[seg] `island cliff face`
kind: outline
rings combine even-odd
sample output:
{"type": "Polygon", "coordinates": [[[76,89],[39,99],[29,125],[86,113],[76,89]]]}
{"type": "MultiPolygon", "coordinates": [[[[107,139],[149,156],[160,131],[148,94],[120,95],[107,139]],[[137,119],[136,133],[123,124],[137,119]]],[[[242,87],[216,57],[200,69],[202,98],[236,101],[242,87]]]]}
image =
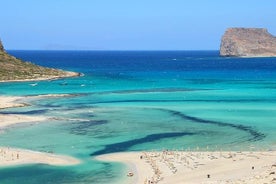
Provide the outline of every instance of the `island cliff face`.
{"type": "Polygon", "coordinates": [[[267,29],[259,28],[228,28],[222,38],[220,48],[220,55],[222,56],[239,57],[275,57],[276,55],[276,37],[275,37],[268,32],[267,29]]]}
{"type": "Polygon", "coordinates": [[[56,69],[39,66],[29,62],[25,62],[10,55],[6,52],[3,46],[1,40],[0,42],[0,82],[17,81],[24,81],[41,80],[58,79],[56,78],[73,77],[78,76],[81,74],[74,72],[70,72],[56,69]]]}

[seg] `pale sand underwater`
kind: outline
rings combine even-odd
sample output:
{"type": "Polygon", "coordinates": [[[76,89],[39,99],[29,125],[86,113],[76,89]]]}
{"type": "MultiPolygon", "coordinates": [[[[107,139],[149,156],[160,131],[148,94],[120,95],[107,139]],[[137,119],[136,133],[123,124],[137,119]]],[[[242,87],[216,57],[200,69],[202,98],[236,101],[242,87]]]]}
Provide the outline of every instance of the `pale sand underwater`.
{"type": "MultiPolygon", "coordinates": [[[[24,102],[23,101],[27,99],[30,100],[36,100],[46,98],[50,98],[69,97],[73,95],[63,94],[48,94],[50,95],[46,95],[26,96],[0,96],[0,109],[23,107],[29,105],[24,102]]],[[[50,117],[40,116],[36,116],[12,114],[1,114],[0,112],[0,130],[7,127],[15,124],[30,123],[40,123],[46,120],[52,118],[50,117]]]]}
{"type": "MultiPolygon", "coordinates": [[[[127,176],[127,173],[121,177],[126,179],[122,182],[129,183],[158,183],[162,184],[169,183],[253,183],[271,183],[276,182],[276,151],[250,152],[194,152],[172,151],[165,151],[161,152],[134,152],[116,153],[98,156],[98,160],[110,162],[121,162],[127,164],[130,174],[134,176],[127,176]]],[[[14,165],[39,163],[53,165],[70,165],[79,164],[80,160],[72,157],[61,155],[57,155],[50,153],[46,153],[14,148],[0,147],[0,166],[9,166],[14,165]]],[[[6,114],[1,114],[0,128],[4,128],[10,125],[21,123],[40,122],[46,120],[46,117],[6,114]]],[[[24,97],[1,97],[0,108],[21,107],[26,104],[17,102],[24,97]]],[[[31,98],[39,98],[37,96],[31,98]]]]}
{"type": "MultiPolygon", "coordinates": [[[[0,114],[0,129],[11,125],[23,123],[36,123],[41,122],[47,119],[46,117],[36,116],[32,116],[13,114],[0,114]]],[[[24,107],[26,104],[19,102],[17,102],[21,100],[25,97],[8,97],[0,96],[0,109],[18,107],[24,107]]]]}
{"type": "MultiPolygon", "coordinates": [[[[6,147],[0,147],[0,167],[7,166],[26,164],[36,164],[36,163],[52,165],[72,165],[79,164],[81,161],[75,158],[63,155],[57,155],[50,153],[41,152],[23,149],[14,148],[6,147]]],[[[4,129],[11,125],[25,123],[38,123],[43,121],[47,119],[46,117],[34,116],[21,115],[9,114],[0,114],[0,129],[4,129]]],[[[16,102],[23,99],[23,97],[5,97],[1,96],[0,99],[0,109],[16,107],[22,107],[26,104],[16,102]]]]}

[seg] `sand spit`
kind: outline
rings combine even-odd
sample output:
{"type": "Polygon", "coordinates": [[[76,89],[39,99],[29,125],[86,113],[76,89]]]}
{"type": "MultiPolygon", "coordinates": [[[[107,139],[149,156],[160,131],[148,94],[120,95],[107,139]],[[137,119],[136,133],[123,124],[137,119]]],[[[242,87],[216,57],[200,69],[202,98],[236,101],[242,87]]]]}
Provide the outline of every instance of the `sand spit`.
{"type": "Polygon", "coordinates": [[[10,108],[17,107],[21,107],[26,106],[26,104],[17,102],[18,101],[23,99],[23,97],[16,97],[4,96],[0,96],[0,109],[10,108]]]}
{"type": "MultiPolygon", "coordinates": [[[[0,167],[7,166],[26,164],[37,164],[35,163],[44,164],[62,166],[71,165],[75,165],[81,162],[77,159],[72,157],[61,155],[57,155],[49,153],[40,152],[28,150],[13,148],[4,147],[0,147],[0,167]]],[[[32,116],[12,114],[0,114],[0,129],[5,128],[12,125],[22,123],[38,123],[47,120],[47,117],[37,116],[32,116]]],[[[27,97],[12,97],[0,96],[0,109],[18,107],[22,107],[26,105],[26,104],[20,102],[27,97]]],[[[59,97],[62,95],[52,95],[55,97],[59,97]]],[[[48,97],[50,96],[45,96],[48,97]]]]}
{"type": "Polygon", "coordinates": [[[47,118],[46,117],[38,116],[29,116],[25,115],[9,114],[0,114],[0,129],[5,128],[12,125],[24,123],[38,123],[47,120],[47,118]]]}
{"type": "MultiPolygon", "coordinates": [[[[46,95],[24,96],[15,96],[17,97],[9,96],[0,96],[0,109],[22,107],[27,106],[30,104],[26,104],[29,102],[45,98],[54,98],[73,97],[77,95],[69,94],[48,94],[46,95]],[[26,103],[24,101],[28,102],[26,103]]],[[[37,123],[42,122],[49,119],[56,119],[52,117],[34,116],[27,115],[9,114],[1,114],[1,111],[0,113],[0,129],[4,128],[11,125],[22,123],[37,123]]]]}
{"type": "Polygon", "coordinates": [[[28,164],[44,164],[60,166],[65,166],[78,164],[81,162],[77,159],[72,157],[62,155],[58,155],[50,153],[40,152],[28,150],[13,148],[4,147],[0,147],[0,167],[17,165],[28,164]]]}
{"type": "MultiPolygon", "coordinates": [[[[46,117],[36,116],[32,116],[13,114],[1,114],[0,112],[0,129],[12,125],[22,123],[34,123],[44,121],[48,119],[46,117]]],[[[21,102],[19,102],[25,98],[26,97],[12,97],[0,96],[0,109],[11,108],[18,107],[22,107],[28,105],[26,104],[21,102]]]]}
{"type": "Polygon", "coordinates": [[[194,152],[172,151],[164,151],[162,152],[138,152],[118,153],[102,155],[97,157],[98,160],[112,162],[121,162],[127,165],[128,173],[124,173],[125,183],[150,184],[183,184],[187,183],[190,184],[209,183],[207,184],[227,183],[231,184],[238,183],[250,184],[263,183],[276,183],[276,151],[252,152],[218,152],[220,151],[212,152],[194,152]]]}

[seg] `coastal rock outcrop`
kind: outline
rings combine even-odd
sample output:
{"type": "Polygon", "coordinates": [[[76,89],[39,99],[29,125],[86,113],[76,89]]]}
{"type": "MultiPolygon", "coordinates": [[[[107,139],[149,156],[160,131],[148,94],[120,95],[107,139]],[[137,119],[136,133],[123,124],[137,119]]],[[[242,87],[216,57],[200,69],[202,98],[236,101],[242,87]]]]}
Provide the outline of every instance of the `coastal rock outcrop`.
{"type": "Polygon", "coordinates": [[[228,28],[222,38],[220,48],[220,54],[221,56],[238,57],[275,57],[276,55],[276,37],[275,37],[268,32],[267,29],[259,28],[228,28]]]}
{"type": "Polygon", "coordinates": [[[1,40],[0,41],[0,52],[4,52],[4,48],[1,40]]]}
{"type": "Polygon", "coordinates": [[[70,77],[80,76],[80,73],[65,71],[62,70],[45,67],[39,66],[29,62],[25,62],[15,57],[10,55],[5,51],[4,47],[0,40],[0,82],[17,81],[22,81],[43,80],[55,79],[59,78],[70,77]]]}

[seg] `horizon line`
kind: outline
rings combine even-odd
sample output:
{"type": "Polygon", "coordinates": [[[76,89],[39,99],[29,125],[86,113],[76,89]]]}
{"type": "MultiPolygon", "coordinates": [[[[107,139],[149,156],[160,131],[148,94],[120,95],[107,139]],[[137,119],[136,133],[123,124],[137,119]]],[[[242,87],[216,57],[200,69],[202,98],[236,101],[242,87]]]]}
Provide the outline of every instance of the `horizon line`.
{"type": "Polygon", "coordinates": [[[219,52],[219,50],[211,50],[197,49],[199,50],[194,49],[188,50],[189,49],[185,50],[175,49],[176,50],[171,49],[165,50],[166,49],[162,50],[164,49],[156,50],[150,50],[152,49],[146,50],[138,50],[140,49],[134,50],[115,50],[117,49],[111,50],[101,50],[79,49],[74,49],[76,50],[72,49],[73,50],[69,49],[63,49],[65,50],[59,49],[54,50],[56,49],[4,49],[7,51],[99,51],[99,52],[103,51],[107,51],[116,52],[116,51],[121,52],[129,52],[127,51],[134,52],[141,52],[139,51],[145,52],[149,52],[153,51],[154,53],[154,51],[158,52],[161,51],[159,52],[166,51],[181,51],[179,52],[184,51],[208,51],[219,52]]]}

